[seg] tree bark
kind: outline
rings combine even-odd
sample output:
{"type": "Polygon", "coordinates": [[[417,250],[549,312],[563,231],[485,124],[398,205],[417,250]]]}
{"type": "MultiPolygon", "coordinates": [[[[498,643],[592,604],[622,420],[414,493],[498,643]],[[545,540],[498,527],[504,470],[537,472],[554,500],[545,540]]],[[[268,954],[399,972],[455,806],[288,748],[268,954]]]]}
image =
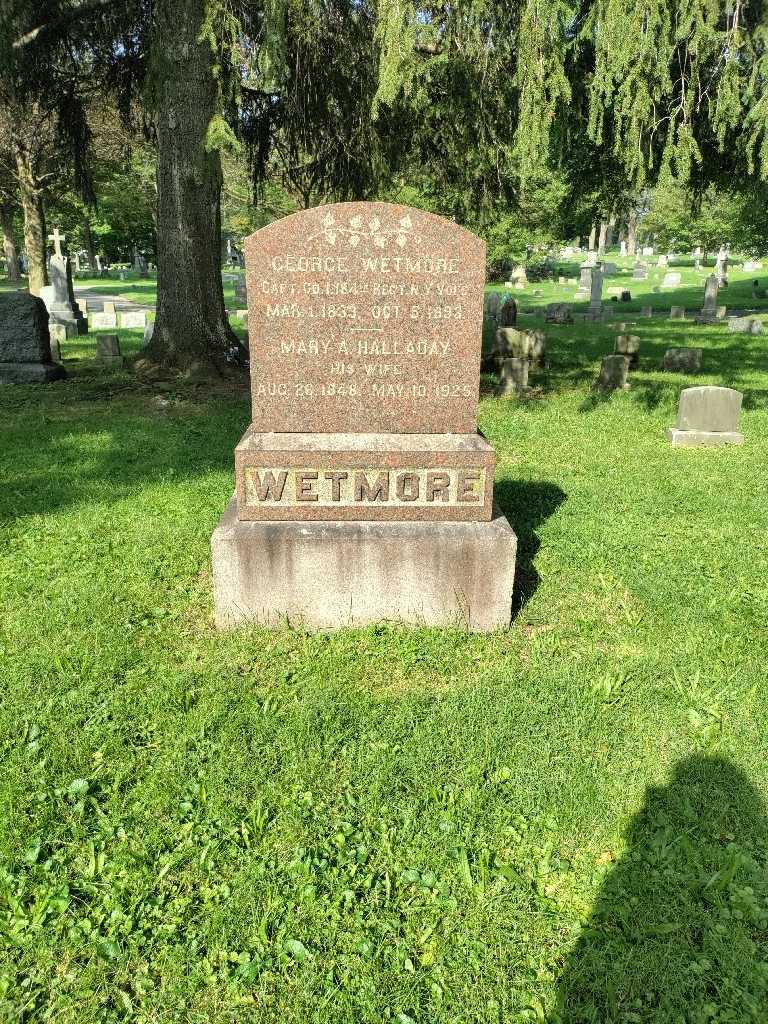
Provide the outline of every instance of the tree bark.
{"type": "Polygon", "coordinates": [[[615,214],[610,217],[609,221],[608,221],[605,244],[606,248],[610,248],[614,244],[615,236],[615,230],[617,219],[615,214]]]}
{"type": "Polygon", "coordinates": [[[83,224],[83,233],[86,250],[87,248],[91,277],[96,271],[96,252],[90,220],[86,215],[83,224]]]}
{"type": "Polygon", "coordinates": [[[638,219],[636,210],[631,210],[627,219],[627,252],[630,257],[635,257],[637,250],[637,240],[636,236],[638,219]]]}
{"type": "Polygon", "coordinates": [[[17,282],[21,280],[20,267],[14,233],[13,222],[14,205],[9,200],[5,200],[0,205],[0,222],[3,233],[3,251],[7,268],[7,279],[12,282],[17,282]]]}
{"type": "Polygon", "coordinates": [[[598,241],[598,255],[604,255],[606,247],[606,243],[609,226],[607,221],[603,219],[600,223],[598,241]]]}
{"type": "Polygon", "coordinates": [[[592,252],[595,250],[597,233],[597,226],[593,223],[590,233],[588,243],[588,251],[592,252]]]}
{"type": "Polygon", "coordinates": [[[247,354],[228,323],[224,305],[220,263],[221,243],[220,197],[223,179],[218,149],[206,147],[208,127],[217,110],[218,94],[210,45],[199,39],[205,11],[205,0],[156,0],[151,41],[155,80],[157,146],[157,243],[158,295],[157,314],[152,338],[143,355],[161,366],[183,370],[223,371],[236,363],[244,364],[247,354]]]}
{"type": "Polygon", "coordinates": [[[18,149],[16,153],[16,162],[24,221],[24,242],[28,260],[28,286],[30,294],[39,295],[40,289],[49,284],[46,261],[46,233],[45,216],[42,192],[35,171],[33,159],[27,150],[18,149]]]}

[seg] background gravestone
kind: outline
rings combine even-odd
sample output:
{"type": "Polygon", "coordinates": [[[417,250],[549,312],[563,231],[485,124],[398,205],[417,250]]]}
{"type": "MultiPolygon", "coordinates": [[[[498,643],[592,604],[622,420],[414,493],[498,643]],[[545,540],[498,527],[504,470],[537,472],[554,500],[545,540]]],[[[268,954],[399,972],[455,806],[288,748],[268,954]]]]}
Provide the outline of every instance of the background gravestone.
{"type": "Polygon", "coordinates": [[[245,240],[254,421],[235,450],[236,493],[212,538],[217,621],[222,628],[247,619],[276,624],[288,618],[317,629],[389,618],[437,624],[461,622],[473,629],[497,628],[509,623],[516,539],[507,521],[493,506],[494,451],[477,430],[485,258],[485,244],[467,230],[432,214],[386,203],[348,203],[312,209],[278,220],[245,240]]]}
{"type": "Polygon", "coordinates": [[[78,334],[86,334],[88,329],[87,319],[83,314],[75,298],[73,287],[71,264],[69,258],[62,252],[61,243],[65,238],[57,227],[49,237],[54,243],[55,251],[48,264],[48,271],[50,284],[40,291],[52,322],[68,325],[78,334]]]}
{"type": "Polygon", "coordinates": [[[117,315],[113,312],[106,312],[102,311],[91,314],[91,327],[95,330],[113,328],[117,328],[117,315]]]}
{"type": "Polygon", "coordinates": [[[743,395],[734,389],[712,386],[701,386],[686,389],[681,392],[676,426],[667,430],[667,436],[673,446],[715,446],[743,443],[745,437],[738,431],[743,395]]]}
{"type": "Polygon", "coordinates": [[[615,340],[615,354],[619,354],[627,357],[630,368],[634,369],[639,366],[639,353],[641,340],[640,336],[625,333],[617,336],[615,340]]]}
{"type": "Polygon", "coordinates": [[[663,362],[663,369],[667,371],[692,373],[697,372],[701,369],[703,350],[700,348],[690,348],[675,347],[666,350],[663,362]]]}
{"type": "Polygon", "coordinates": [[[119,336],[116,334],[110,334],[105,333],[97,335],[97,341],[96,360],[100,363],[107,365],[121,367],[124,365],[125,361],[120,349],[119,336]]]}
{"type": "Polygon", "coordinates": [[[599,375],[595,385],[597,389],[605,391],[624,389],[628,389],[630,385],[628,383],[629,358],[621,353],[603,356],[599,375]]]}
{"type": "Polygon", "coordinates": [[[128,311],[120,313],[120,326],[125,329],[132,329],[139,328],[144,329],[146,326],[146,312],[142,310],[137,311],[128,311]]]}
{"type": "Polygon", "coordinates": [[[765,333],[762,321],[755,317],[745,317],[732,317],[727,320],[728,328],[731,333],[743,333],[756,335],[765,333]]]}
{"type": "Polygon", "coordinates": [[[65,377],[66,373],[61,365],[52,361],[48,323],[48,314],[44,303],[40,298],[21,292],[0,293],[0,383],[20,383],[53,381],[65,377]]]}

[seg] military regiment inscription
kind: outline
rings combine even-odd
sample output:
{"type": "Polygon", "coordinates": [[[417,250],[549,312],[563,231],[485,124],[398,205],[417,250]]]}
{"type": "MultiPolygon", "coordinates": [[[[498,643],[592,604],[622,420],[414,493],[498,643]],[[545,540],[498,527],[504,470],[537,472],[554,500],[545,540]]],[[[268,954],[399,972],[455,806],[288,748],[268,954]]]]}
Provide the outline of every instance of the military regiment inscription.
{"type": "Polygon", "coordinates": [[[348,203],[324,207],[287,217],[255,233],[246,242],[253,411],[253,424],[258,430],[339,432],[352,431],[466,433],[476,430],[484,269],[484,243],[463,228],[428,213],[385,203],[348,203]]]}

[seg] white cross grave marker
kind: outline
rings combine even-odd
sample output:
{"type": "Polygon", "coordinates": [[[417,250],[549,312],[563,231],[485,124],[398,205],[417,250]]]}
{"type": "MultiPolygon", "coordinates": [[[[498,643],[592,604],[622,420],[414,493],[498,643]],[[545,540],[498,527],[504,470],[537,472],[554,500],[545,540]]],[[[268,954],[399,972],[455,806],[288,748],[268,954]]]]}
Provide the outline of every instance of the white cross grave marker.
{"type": "Polygon", "coordinates": [[[58,226],[54,230],[53,234],[49,235],[48,239],[54,242],[55,252],[56,256],[61,257],[63,256],[61,245],[61,241],[65,240],[66,236],[60,233],[58,226]]]}

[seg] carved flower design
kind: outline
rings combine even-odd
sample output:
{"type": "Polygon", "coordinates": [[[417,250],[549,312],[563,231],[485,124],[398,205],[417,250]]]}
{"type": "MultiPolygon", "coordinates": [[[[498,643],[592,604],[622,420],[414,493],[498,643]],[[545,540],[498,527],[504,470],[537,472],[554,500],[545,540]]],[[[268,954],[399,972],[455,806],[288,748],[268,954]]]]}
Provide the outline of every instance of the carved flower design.
{"type": "Polygon", "coordinates": [[[346,227],[337,222],[333,213],[329,212],[322,218],[320,230],[309,236],[310,241],[320,237],[329,244],[334,245],[337,239],[345,237],[348,245],[354,248],[365,238],[370,239],[377,248],[383,248],[392,240],[402,249],[410,239],[418,243],[422,238],[414,232],[412,219],[409,214],[399,218],[397,225],[391,228],[383,227],[380,217],[376,215],[371,216],[365,220],[363,215],[358,214],[350,218],[346,227]]]}

